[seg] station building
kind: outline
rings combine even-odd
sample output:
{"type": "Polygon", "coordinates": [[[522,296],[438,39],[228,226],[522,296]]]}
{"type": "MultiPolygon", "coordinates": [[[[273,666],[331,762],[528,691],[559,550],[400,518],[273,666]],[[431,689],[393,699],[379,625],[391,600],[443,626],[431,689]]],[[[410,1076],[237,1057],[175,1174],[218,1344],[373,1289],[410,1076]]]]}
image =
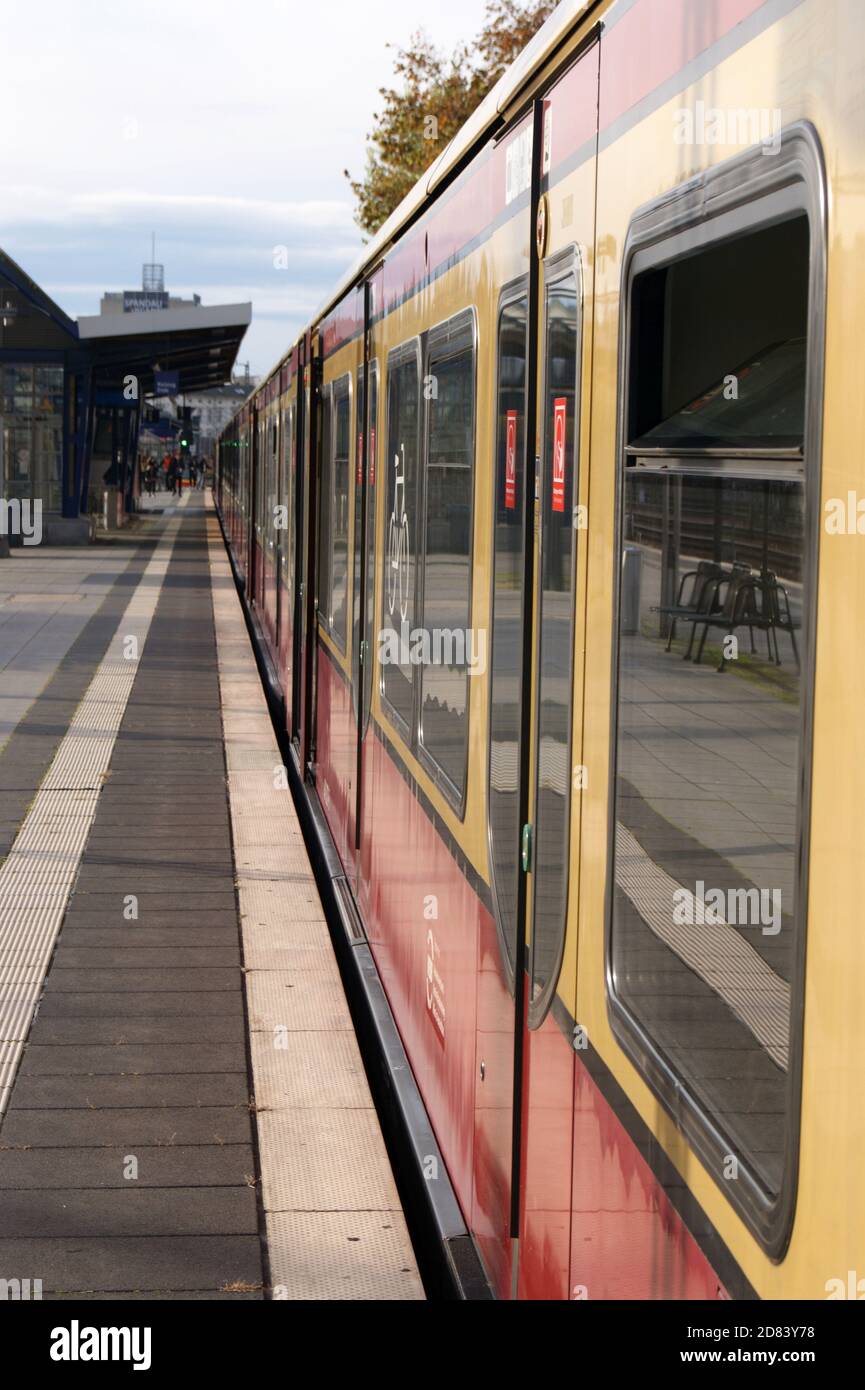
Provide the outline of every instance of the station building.
{"type": "Polygon", "coordinates": [[[90,515],[101,507],[106,486],[118,491],[128,508],[132,505],[139,434],[145,402],[159,395],[182,395],[229,383],[241,342],[251,319],[251,303],[208,306],[194,301],[146,307],[133,300],[122,310],[72,320],[12,258],[0,250],[0,503],[0,529],[18,507],[39,508],[41,541],[48,544],[81,543],[90,538],[90,515]]]}

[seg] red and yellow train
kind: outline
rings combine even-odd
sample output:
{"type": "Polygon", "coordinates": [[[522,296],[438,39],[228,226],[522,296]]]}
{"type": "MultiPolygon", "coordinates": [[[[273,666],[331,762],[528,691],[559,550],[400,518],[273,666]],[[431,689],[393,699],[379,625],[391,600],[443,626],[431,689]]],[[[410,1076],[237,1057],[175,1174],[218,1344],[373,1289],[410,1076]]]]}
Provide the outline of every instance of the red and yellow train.
{"type": "Polygon", "coordinates": [[[865,1292],[865,1214],[859,1145],[865,1121],[865,936],[859,924],[859,830],[865,818],[864,656],[855,617],[865,598],[861,443],[865,422],[857,323],[865,326],[865,10],[854,0],[566,0],[366,249],[361,259],[221,438],[215,491],[227,537],[266,643],[301,775],[317,792],[466,1223],[499,1297],[608,1299],[827,1298],[865,1292]]]}

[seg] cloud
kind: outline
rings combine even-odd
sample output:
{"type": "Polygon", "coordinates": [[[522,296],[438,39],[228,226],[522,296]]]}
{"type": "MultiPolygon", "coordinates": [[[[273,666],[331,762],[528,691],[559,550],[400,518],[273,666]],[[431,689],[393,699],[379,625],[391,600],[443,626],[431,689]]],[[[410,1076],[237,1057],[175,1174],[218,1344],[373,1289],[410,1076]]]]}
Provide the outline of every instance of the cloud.
{"type": "Polygon", "coordinates": [[[215,216],[228,225],[267,225],[279,227],[346,230],[352,226],[352,207],[349,200],[279,200],[216,194],[179,194],[130,189],[107,190],[97,193],[60,193],[55,189],[30,185],[5,185],[0,213],[0,227],[27,223],[97,225],[127,221],[138,217],[167,219],[176,224],[195,222],[209,224],[215,216]]]}

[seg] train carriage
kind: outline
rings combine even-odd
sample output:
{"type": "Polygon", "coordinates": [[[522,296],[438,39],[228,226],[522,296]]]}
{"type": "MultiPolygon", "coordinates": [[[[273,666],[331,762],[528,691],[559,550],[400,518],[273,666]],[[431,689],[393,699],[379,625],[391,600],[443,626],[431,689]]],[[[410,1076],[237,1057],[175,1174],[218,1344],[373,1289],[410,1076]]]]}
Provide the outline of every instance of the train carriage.
{"type": "Polygon", "coordinates": [[[836,1295],[865,1260],[865,1202],[857,1179],[863,1091],[865,947],[857,924],[856,835],[865,805],[863,723],[855,714],[864,663],[850,621],[865,580],[857,507],[864,400],[858,385],[857,324],[865,323],[859,211],[865,156],[865,17],[853,0],[566,0],[374,240],[317,317],[238,414],[219,443],[216,495],[226,535],[280,697],[302,784],[321,807],[466,1223],[492,1289],[499,1298],[819,1298],[836,1295]]]}

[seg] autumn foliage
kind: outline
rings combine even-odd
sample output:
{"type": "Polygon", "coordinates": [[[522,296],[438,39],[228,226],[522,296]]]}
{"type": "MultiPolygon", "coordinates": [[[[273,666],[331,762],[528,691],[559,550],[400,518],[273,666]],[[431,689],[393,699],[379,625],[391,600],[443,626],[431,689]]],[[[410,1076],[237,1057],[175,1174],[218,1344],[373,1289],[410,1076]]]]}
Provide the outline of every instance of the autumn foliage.
{"type": "Polygon", "coordinates": [[[463,44],[450,56],[443,55],[422,31],[414,35],[407,49],[397,48],[393,69],[397,85],[380,89],[383,108],[373,116],[373,130],[368,134],[366,172],[358,181],[345,171],[357,201],[355,220],[364,232],[373,235],[412,187],[555,8],[558,0],[488,0],[484,25],[474,44],[463,44]]]}

